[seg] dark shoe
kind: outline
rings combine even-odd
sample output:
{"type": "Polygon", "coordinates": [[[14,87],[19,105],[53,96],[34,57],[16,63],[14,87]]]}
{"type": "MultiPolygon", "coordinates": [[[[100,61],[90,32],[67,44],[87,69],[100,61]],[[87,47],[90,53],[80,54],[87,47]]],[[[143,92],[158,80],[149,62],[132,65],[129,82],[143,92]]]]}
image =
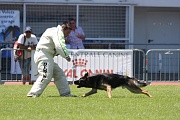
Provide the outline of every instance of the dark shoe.
{"type": "Polygon", "coordinates": [[[21,83],[24,85],[27,83],[24,81],[21,83]]]}
{"type": "Polygon", "coordinates": [[[28,85],[33,85],[35,83],[32,81],[28,83],[30,84],[28,85]]]}

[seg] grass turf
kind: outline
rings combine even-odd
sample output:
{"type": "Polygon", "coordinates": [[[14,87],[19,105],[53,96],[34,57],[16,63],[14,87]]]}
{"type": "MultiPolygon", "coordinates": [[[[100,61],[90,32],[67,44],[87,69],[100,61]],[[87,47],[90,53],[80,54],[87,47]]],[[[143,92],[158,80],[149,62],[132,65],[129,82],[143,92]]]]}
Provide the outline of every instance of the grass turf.
{"type": "MultiPolygon", "coordinates": [[[[126,89],[118,88],[112,91],[112,99],[108,99],[106,91],[98,91],[98,93],[88,97],[77,97],[73,98],[67,97],[59,97],[56,87],[53,85],[49,85],[45,90],[42,95],[38,98],[30,98],[26,97],[27,92],[29,91],[32,86],[30,85],[0,85],[0,119],[3,120],[33,120],[80,120],[172,120],[179,120],[180,114],[180,86],[148,86],[142,89],[148,90],[150,94],[152,94],[153,98],[150,98],[144,95],[140,94],[135,94],[131,93],[126,89]]],[[[75,85],[71,85],[70,87],[73,94],[75,94],[79,96],[88,91],[91,90],[86,88],[81,88],[77,89],[75,85]]]]}

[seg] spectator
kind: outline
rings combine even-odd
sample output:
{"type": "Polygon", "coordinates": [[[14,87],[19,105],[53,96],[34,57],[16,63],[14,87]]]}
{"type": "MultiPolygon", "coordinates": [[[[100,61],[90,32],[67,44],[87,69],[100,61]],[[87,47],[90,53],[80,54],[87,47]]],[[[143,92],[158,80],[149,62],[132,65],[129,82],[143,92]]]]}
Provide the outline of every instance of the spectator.
{"type": "Polygon", "coordinates": [[[29,84],[33,84],[33,82],[31,82],[30,74],[29,74],[31,66],[31,50],[35,50],[36,46],[38,42],[36,37],[33,33],[32,35],[32,31],[31,27],[28,26],[23,34],[20,35],[18,39],[19,47],[21,49],[25,49],[23,50],[23,54],[21,58],[22,59],[19,59],[20,66],[22,73],[22,80],[24,85],[28,80],[29,84]]]}
{"type": "Polygon", "coordinates": [[[27,95],[27,97],[39,97],[45,89],[50,82],[51,82],[52,78],[54,78],[54,83],[56,86],[60,95],[60,96],[69,97],[76,97],[75,95],[71,94],[70,93],[70,88],[68,85],[68,83],[65,74],[62,69],[58,66],[58,64],[54,62],[54,56],[60,55],[64,58],[69,62],[71,61],[71,59],[65,45],[65,40],[64,38],[68,36],[71,31],[71,29],[69,25],[65,23],[62,26],[58,25],[57,27],[49,28],[43,33],[36,48],[36,50],[34,56],[34,60],[36,64],[38,67],[38,71],[39,75],[36,81],[31,89],[27,95]]]}
{"type": "Polygon", "coordinates": [[[77,27],[76,24],[76,23],[75,19],[71,18],[70,21],[70,26],[72,29],[71,33],[69,35],[66,39],[66,43],[69,43],[70,44],[70,48],[73,49],[84,49],[84,46],[82,40],[85,40],[86,37],[82,28],[81,27],[77,27]]]}

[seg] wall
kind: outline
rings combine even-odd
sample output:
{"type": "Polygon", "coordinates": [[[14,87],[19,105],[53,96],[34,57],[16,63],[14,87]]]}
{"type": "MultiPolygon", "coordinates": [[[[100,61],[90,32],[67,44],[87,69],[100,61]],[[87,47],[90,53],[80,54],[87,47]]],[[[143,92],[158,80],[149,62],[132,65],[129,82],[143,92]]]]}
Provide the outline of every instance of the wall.
{"type": "Polygon", "coordinates": [[[136,5],[139,6],[146,6],[161,7],[179,7],[180,5],[180,1],[178,0],[130,0],[132,1],[138,4],[136,5]]]}
{"type": "MultiPolygon", "coordinates": [[[[166,48],[169,47],[169,49],[175,49],[180,47],[178,46],[180,37],[178,33],[180,32],[180,23],[179,25],[180,17],[180,9],[178,8],[165,8],[147,7],[135,7],[134,12],[134,43],[147,44],[148,44],[148,39],[152,39],[148,37],[150,35],[154,37],[155,35],[154,41],[150,43],[155,44],[159,43],[163,44],[173,43],[178,45],[172,46],[174,45],[167,45],[166,44],[166,48]],[[163,13],[162,15],[160,14],[154,23],[155,23],[159,20],[160,20],[159,24],[162,23],[161,26],[158,27],[159,31],[157,29],[152,31],[153,30],[149,31],[150,30],[148,22],[148,15],[151,13],[163,13]],[[169,21],[172,22],[172,26],[170,28],[166,25],[168,24],[168,22],[163,24],[165,21],[169,21]],[[163,25],[167,26],[165,27],[166,28],[161,30],[160,27],[162,28],[163,25]],[[171,16],[173,17],[168,17],[164,16],[164,15],[171,16]],[[155,34],[155,32],[156,31],[159,33],[155,34]],[[164,21],[162,20],[163,17],[164,21]],[[161,19],[157,19],[160,18],[161,18],[161,19]],[[171,14],[172,12],[172,16],[171,14]],[[153,34],[154,32],[154,36],[153,34]],[[167,40],[164,40],[165,39],[167,40]]],[[[136,48],[141,49],[153,49],[151,48],[145,48],[148,46],[142,45],[138,46],[136,46],[136,48]]],[[[163,47],[161,46],[157,46],[158,49],[163,48],[165,47],[165,44],[163,47]]],[[[155,15],[154,17],[156,18],[155,15]]]]}

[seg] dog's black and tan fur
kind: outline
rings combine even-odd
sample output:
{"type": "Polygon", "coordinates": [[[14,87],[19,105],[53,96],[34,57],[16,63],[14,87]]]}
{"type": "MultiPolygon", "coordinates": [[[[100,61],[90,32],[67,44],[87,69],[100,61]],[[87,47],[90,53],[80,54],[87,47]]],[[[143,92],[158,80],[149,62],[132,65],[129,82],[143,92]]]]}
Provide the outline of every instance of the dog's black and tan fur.
{"type": "Polygon", "coordinates": [[[124,88],[126,88],[133,93],[138,93],[147,95],[149,97],[153,97],[146,91],[141,89],[140,87],[143,87],[148,85],[147,83],[141,82],[135,78],[132,78],[130,77],[117,74],[109,74],[105,73],[88,76],[88,73],[86,73],[83,77],[78,80],[74,82],[77,86],[78,88],[82,87],[91,88],[93,89],[87,93],[81,96],[85,97],[96,93],[97,93],[97,89],[103,90],[107,91],[109,99],[110,98],[112,97],[111,90],[121,86],[124,88]]]}

